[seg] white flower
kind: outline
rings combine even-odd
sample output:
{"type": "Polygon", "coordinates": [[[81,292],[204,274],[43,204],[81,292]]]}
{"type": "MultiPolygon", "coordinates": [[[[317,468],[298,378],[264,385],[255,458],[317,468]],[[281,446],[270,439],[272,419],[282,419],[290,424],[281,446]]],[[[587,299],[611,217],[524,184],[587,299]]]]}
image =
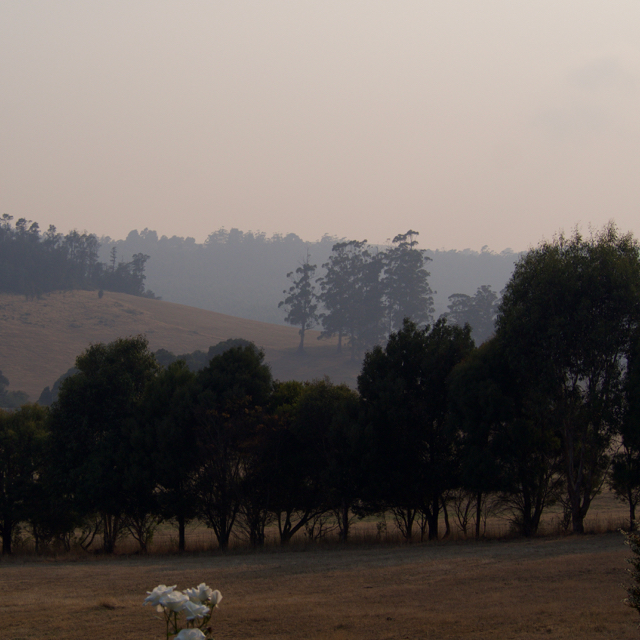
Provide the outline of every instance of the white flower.
{"type": "Polygon", "coordinates": [[[184,592],[189,598],[193,602],[204,602],[209,600],[213,592],[211,588],[204,583],[200,583],[197,588],[193,588],[185,590],[184,592]]]}
{"type": "Polygon", "coordinates": [[[209,601],[212,606],[213,607],[217,607],[217,606],[220,602],[222,598],[222,596],[219,590],[214,590],[211,595],[209,601]]]}
{"type": "Polygon", "coordinates": [[[207,638],[202,631],[198,629],[183,629],[175,636],[174,640],[201,640],[207,638]]]}
{"type": "Polygon", "coordinates": [[[169,587],[163,584],[154,588],[152,592],[148,592],[147,591],[148,595],[146,599],[145,597],[144,604],[150,604],[153,606],[159,605],[161,597],[166,594],[171,592],[175,589],[176,585],[169,587]]]}
{"type": "Polygon", "coordinates": [[[204,605],[190,601],[186,601],[182,607],[182,611],[184,611],[186,615],[186,620],[193,620],[197,618],[202,618],[210,613],[210,609],[204,605]]]}
{"type": "Polygon", "coordinates": [[[161,596],[159,600],[159,606],[174,612],[178,612],[182,610],[184,603],[189,601],[186,595],[179,591],[172,591],[161,596]]]}

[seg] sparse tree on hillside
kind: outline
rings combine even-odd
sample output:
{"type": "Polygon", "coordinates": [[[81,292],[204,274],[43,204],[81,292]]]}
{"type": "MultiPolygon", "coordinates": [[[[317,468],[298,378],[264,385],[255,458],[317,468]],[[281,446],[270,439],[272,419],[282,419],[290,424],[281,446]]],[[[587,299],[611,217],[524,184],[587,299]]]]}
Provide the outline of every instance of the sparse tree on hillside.
{"type": "Polygon", "coordinates": [[[300,326],[300,343],[298,348],[301,354],[304,350],[304,340],[306,330],[313,328],[318,320],[317,307],[317,299],[313,278],[317,266],[310,264],[310,258],[308,254],[301,266],[297,268],[295,272],[289,272],[286,276],[292,280],[292,285],[288,290],[284,290],[285,299],[279,303],[278,307],[284,307],[287,314],[285,318],[286,322],[295,326],[300,326]]]}
{"type": "Polygon", "coordinates": [[[418,232],[410,230],[404,234],[400,234],[394,237],[393,246],[386,251],[384,255],[385,266],[384,275],[384,286],[387,310],[387,317],[389,332],[399,330],[403,325],[404,318],[408,318],[418,325],[422,325],[430,322],[434,310],[433,305],[433,293],[429,285],[428,279],[430,274],[425,268],[425,264],[430,261],[423,250],[417,249],[417,240],[418,232]]]}

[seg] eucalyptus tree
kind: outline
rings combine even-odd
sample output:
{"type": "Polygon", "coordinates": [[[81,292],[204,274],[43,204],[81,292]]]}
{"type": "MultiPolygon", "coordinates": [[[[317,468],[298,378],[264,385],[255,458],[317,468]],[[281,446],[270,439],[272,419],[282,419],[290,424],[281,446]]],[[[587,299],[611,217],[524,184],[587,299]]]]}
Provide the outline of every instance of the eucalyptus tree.
{"type": "Polygon", "coordinates": [[[640,253],[637,241],[629,234],[620,234],[614,224],[610,224],[586,239],[576,231],[569,237],[562,235],[531,250],[520,259],[504,292],[497,320],[497,333],[505,345],[510,365],[520,380],[537,394],[562,444],[563,467],[574,532],[584,532],[584,520],[594,496],[599,492],[610,461],[609,452],[612,439],[620,427],[624,375],[640,315],[640,253]]]}
{"type": "Polygon", "coordinates": [[[299,352],[304,352],[305,331],[314,327],[318,321],[318,308],[314,277],[317,265],[311,265],[308,253],[303,263],[293,272],[288,272],[287,277],[291,279],[292,283],[288,290],[283,291],[286,297],[279,303],[278,307],[284,307],[286,312],[285,321],[295,326],[300,326],[299,335],[300,335],[299,352]]]}
{"type": "Polygon", "coordinates": [[[384,289],[382,279],[384,264],[383,255],[372,249],[365,240],[334,243],[329,261],[322,266],[326,271],[324,276],[318,280],[321,292],[319,298],[325,310],[320,316],[323,327],[322,337],[338,336],[338,352],[342,350],[342,338],[347,337],[353,360],[358,354],[380,342],[384,336],[384,289]]]}
{"type": "Polygon", "coordinates": [[[451,322],[460,325],[467,323],[472,327],[472,334],[476,343],[481,344],[490,338],[495,331],[495,323],[499,302],[498,296],[492,289],[490,285],[481,285],[473,296],[458,293],[450,295],[447,316],[451,322]]]}
{"type": "Polygon", "coordinates": [[[432,291],[428,279],[430,275],[425,266],[431,259],[426,256],[426,252],[417,248],[417,231],[410,230],[403,234],[396,235],[393,239],[391,247],[384,253],[384,287],[388,327],[389,332],[402,329],[404,319],[408,318],[418,325],[423,325],[430,322],[434,311],[432,291]]]}

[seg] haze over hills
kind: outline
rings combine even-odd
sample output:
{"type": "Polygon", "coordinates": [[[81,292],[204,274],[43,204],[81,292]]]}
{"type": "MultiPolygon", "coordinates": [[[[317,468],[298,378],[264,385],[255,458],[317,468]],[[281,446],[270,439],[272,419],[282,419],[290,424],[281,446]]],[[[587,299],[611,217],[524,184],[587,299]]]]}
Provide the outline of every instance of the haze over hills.
{"type": "MultiPolygon", "coordinates": [[[[322,265],[328,261],[333,245],[343,239],[328,235],[310,243],[293,234],[266,237],[263,233],[244,232],[237,229],[214,231],[201,245],[192,238],[158,236],[154,230],[131,231],[125,240],[116,240],[106,237],[101,238],[100,259],[108,263],[111,250],[116,249],[118,260],[130,260],[133,255],[141,253],[149,256],[145,269],[147,287],[165,300],[249,319],[284,325],[284,312],[277,307],[283,296],[283,290],[290,286],[287,273],[295,270],[309,254],[310,262],[317,266],[316,276],[323,276],[322,265]]],[[[473,295],[478,287],[489,284],[499,294],[510,277],[519,254],[507,249],[498,254],[486,247],[481,251],[425,250],[430,260],[426,266],[431,275],[428,281],[434,293],[435,318],[447,311],[448,296],[457,293],[473,295]]],[[[428,235],[424,233],[417,238],[420,249],[428,245],[428,235]]],[[[358,241],[367,237],[366,228],[358,241]]]]}
{"type": "Polygon", "coordinates": [[[198,349],[206,352],[209,347],[229,338],[244,338],[264,349],[275,378],[305,380],[329,375],[334,382],[344,381],[354,386],[361,362],[351,362],[347,353],[336,354],[336,340],[316,340],[320,332],[308,331],[306,354],[301,356],[297,352],[299,338],[297,328],[252,321],[173,303],[119,293],[105,292],[101,299],[96,291],[74,291],[47,293],[40,299],[28,300],[21,295],[0,294],[0,369],[10,382],[9,391],[26,391],[32,401],[36,401],[45,386],[51,386],[56,379],[74,365],[75,358],[93,342],[107,342],[130,335],[145,334],[153,351],[164,348],[176,354],[187,353],[198,349]]]}
{"type": "MultiPolygon", "coordinates": [[[[4,216],[0,228],[5,238],[2,268],[4,293],[0,299],[0,369],[10,382],[10,391],[25,391],[33,400],[74,364],[76,357],[92,342],[108,342],[118,337],[141,333],[148,336],[152,350],[163,348],[178,354],[207,349],[228,338],[246,338],[264,349],[277,379],[310,379],[328,375],[336,382],[345,381],[354,387],[360,364],[335,353],[335,341],[318,341],[319,331],[309,331],[306,340],[306,356],[297,355],[298,329],[284,324],[284,311],[277,307],[291,283],[286,276],[307,260],[317,266],[313,279],[325,277],[324,263],[334,259],[333,246],[342,240],[326,235],[316,242],[306,242],[294,234],[267,238],[264,234],[221,229],[209,235],[206,242],[198,245],[192,238],[159,238],[155,230],[131,231],[125,240],[98,239],[86,232],[81,236],[75,231],[63,236],[52,229],[42,235],[37,223],[20,219],[13,226],[11,216],[4,216]],[[63,280],[50,283],[55,271],[63,280]],[[114,277],[120,274],[129,278],[115,282],[114,277]],[[105,295],[99,299],[97,289],[104,289],[105,295]],[[163,297],[164,303],[154,299],[154,293],[163,297]]],[[[426,312],[421,321],[427,323],[445,313],[451,294],[472,295],[480,285],[490,285],[498,293],[508,280],[518,255],[508,250],[498,254],[486,249],[479,251],[425,251],[414,253],[428,258],[424,275],[433,294],[434,313],[426,312]]],[[[390,256],[390,247],[366,246],[371,255],[390,256]]],[[[367,340],[365,347],[385,338],[383,330],[367,340]]]]}

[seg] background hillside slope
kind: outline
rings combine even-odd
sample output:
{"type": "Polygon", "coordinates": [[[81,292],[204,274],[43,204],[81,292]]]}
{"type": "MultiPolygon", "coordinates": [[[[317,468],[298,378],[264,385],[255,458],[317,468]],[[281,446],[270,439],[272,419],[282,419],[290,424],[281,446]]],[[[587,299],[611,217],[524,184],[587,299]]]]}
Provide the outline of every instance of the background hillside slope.
{"type": "Polygon", "coordinates": [[[49,293],[40,299],[26,300],[24,296],[0,294],[0,369],[10,382],[9,391],[24,390],[35,402],[45,386],[49,386],[62,374],[74,365],[75,359],[90,343],[111,341],[117,338],[138,334],[145,334],[153,351],[163,347],[176,354],[187,353],[199,349],[207,352],[208,347],[230,338],[243,338],[254,342],[265,350],[267,360],[276,378],[304,380],[329,375],[333,381],[355,385],[361,362],[351,362],[347,353],[337,354],[335,340],[317,341],[318,331],[307,331],[306,354],[297,354],[299,339],[297,328],[243,319],[173,303],[106,291],[101,299],[95,291],[75,291],[49,293]]]}

